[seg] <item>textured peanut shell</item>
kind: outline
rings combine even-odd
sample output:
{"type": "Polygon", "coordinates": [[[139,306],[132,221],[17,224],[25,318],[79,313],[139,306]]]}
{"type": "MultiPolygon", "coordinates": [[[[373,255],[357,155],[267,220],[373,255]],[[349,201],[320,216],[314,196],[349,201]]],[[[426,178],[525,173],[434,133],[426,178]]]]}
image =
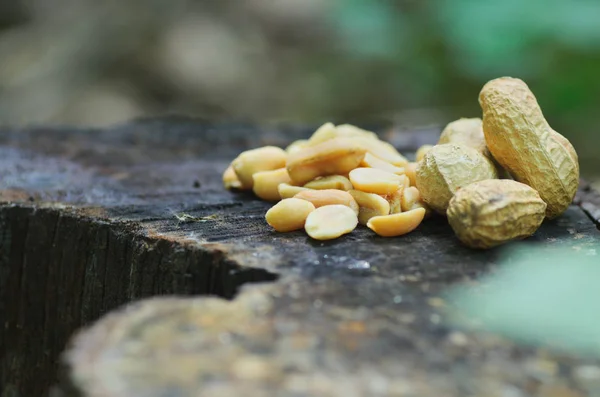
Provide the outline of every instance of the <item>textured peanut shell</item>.
{"type": "Polygon", "coordinates": [[[500,179],[512,179],[511,175],[502,167],[496,161],[493,157],[487,146],[483,130],[483,123],[481,118],[461,118],[448,124],[444,129],[439,139],[438,144],[453,143],[471,147],[479,151],[491,160],[496,167],[500,179]]]}
{"type": "Polygon", "coordinates": [[[416,175],[416,185],[424,202],[437,212],[445,215],[449,202],[457,190],[472,183],[488,179],[498,179],[497,171],[491,160],[472,147],[454,144],[435,145],[417,166],[416,175]]]}
{"type": "Polygon", "coordinates": [[[534,234],[541,224],[545,216],[546,204],[534,189],[522,183],[510,180],[485,180],[467,186],[459,190],[450,202],[447,213],[448,221],[459,239],[467,246],[480,249],[491,248],[513,240],[523,239],[534,234]]]}
{"type": "Polygon", "coordinates": [[[433,147],[433,145],[425,144],[427,145],[423,145],[416,151],[415,158],[416,162],[420,162],[428,151],[433,147]]]}
{"type": "Polygon", "coordinates": [[[482,119],[478,118],[461,118],[448,124],[441,133],[438,144],[452,143],[472,147],[488,157],[491,157],[490,153],[487,147],[483,131],[483,126],[482,119]]]}
{"type": "Polygon", "coordinates": [[[490,81],[483,88],[479,96],[479,101],[483,111],[483,128],[488,148],[494,157],[515,179],[528,185],[538,191],[542,199],[547,203],[546,217],[553,218],[563,213],[571,203],[577,190],[579,181],[579,169],[577,155],[569,141],[550,127],[545,119],[534,95],[522,80],[506,77],[490,81]]]}

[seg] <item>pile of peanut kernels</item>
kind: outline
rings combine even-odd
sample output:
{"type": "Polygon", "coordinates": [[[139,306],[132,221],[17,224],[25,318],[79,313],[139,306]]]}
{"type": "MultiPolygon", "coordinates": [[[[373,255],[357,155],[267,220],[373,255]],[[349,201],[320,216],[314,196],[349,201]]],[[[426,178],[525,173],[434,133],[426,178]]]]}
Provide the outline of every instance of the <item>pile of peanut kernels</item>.
{"type": "Polygon", "coordinates": [[[309,139],[292,142],[286,149],[268,146],[243,152],[232,162],[223,175],[224,186],[229,189],[251,189],[261,199],[277,202],[266,214],[266,220],[276,231],[287,232],[304,228],[309,236],[318,240],[330,240],[351,232],[361,223],[383,237],[401,236],[415,230],[428,214],[438,213],[445,216],[459,239],[471,248],[490,248],[512,240],[522,239],[534,234],[545,218],[553,218],[564,212],[573,200],[579,181],[579,168],[577,155],[571,143],[548,125],[533,94],[522,80],[506,77],[490,81],[482,89],[479,98],[484,118],[460,119],[447,125],[436,146],[426,145],[417,150],[416,162],[409,162],[392,145],[379,139],[375,133],[350,125],[323,124],[309,139]]]}

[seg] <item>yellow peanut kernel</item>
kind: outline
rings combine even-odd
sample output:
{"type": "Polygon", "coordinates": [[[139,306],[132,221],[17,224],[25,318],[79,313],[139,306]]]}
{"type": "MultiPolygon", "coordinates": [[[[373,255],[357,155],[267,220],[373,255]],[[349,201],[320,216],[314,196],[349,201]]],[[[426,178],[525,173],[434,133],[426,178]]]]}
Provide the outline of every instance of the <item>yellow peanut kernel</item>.
{"type": "Polygon", "coordinates": [[[382,216],[378,216],[371,218],[367,224],[369,228],[379,235],[385,237],[391,237],[400,236],[409,233],[417,228],[423,220],[426,212],[424,208],[417,208],[409,211],[395,214],[382,216]]]}
{"type": "Polygon", "coordinates": [[[388,202],[390,206],[390,214],[402,213],[401,201],[404,189],[402,185],[396,192],[383,196],[388,202]]]}
{"type": "Polygon", "coordinates": [[[433,146],[434,145],[423,145],[417,150],[416,155],[416,162],[418,162],[422,160],[425,155],[433,146]]]}
{"type": "Polygon", "coordinates": [[[331,139],[338,137],[338,133],[336,128],[334,124],[327,122],[318,128],[311,136],[308,141],[308,146],[313,146],[324,142],[331,139]]]}
{"type": "Polygon", "coordinates": [[[272,146],[263,147],[242,152],[231,164],[244,189],[249,189],[253,187],[253,182],[252,175],[257,172],[264,171],[275,170],[286,166],[287,154],[283,149],[272,146]]]}
{"type": "Polygon", "coordinates": [[[360,224],[365,225],[373,216],[388,215],[390,212],[390,205],[386,199],[376,194],[363,192],[356,190],[350,190],[349,192],[355,200],[359,206],[358,220],[360,224]]]}
{"type": "Polygon", "coordinates": [[[313,189],[317,190],[334,189],[346,191],[353,189],[353,187],[350,181],[347,177],[340,175],[329,175],[331,176],[320,177],[304,185],[305,188],[313,189]]]}
{"type": "Polygon", "coordinates": [[[399,189],[402,184],[403,179],[402,176],[382,170],[371,168],[356,168],[349,173],[349,178],[356,190],[360,190],[365,192],[385,195],[394,193],[399,189]]]}
{"type": "Polygon", "coordinates": [[[383,141],[364,137],[353,137],[351,138],[347,138],[355,142],[366,150],[366,151],[379,158],[398,167],[404,167],[409,161],[395,149],[393,145],[383,141]]]}
{"type": "Polygon", "coordinates": [[[434,214],[434,211],[423,201],[419,191],[416,187],[408,187],[404,189],[401,201],[401,206],[403,212],[409,211],[418,208],[424,208],[426,211],[425,218],[427,218],[434,214]]]}
{"type": "Polygon", "coordinates": [[[346,124],[335,126],[331,123],[325,123],[315,131],[309,140],[309,145],[315,145],[326,141],[330,139],[343,137],[348,138],[356,138],[354,137],[378,140],[378,136],[374,133],[349,124],[346,124]]]}
{"type": "Polygon", "coordinates": [[[339,136],[352,137],[359,137],[371,139],[379,140],[378,136],[373,132],[359,128],[359,127],[349,124],[343,124],[341,125],[335,126],[339,136]]]}
{"type": "Polygon", "coordinates": [[[338,204],[347,206],[357,213],[359,212],[359,207],[352,195],[345,191],[332,189],[320,190],[313,190],[311,189],[300,192],[293,197],[309,201],[314,204],[316,208],[322,207],[322,206],[338,204]]]}
{"type": "Polygon", "coordinates": [[[310,190],[310,189],[303,187],[295,186],[291,185],[288,183],[280,183],[278,186],[278,192],[281,199],[286,199],[294,197],[297,194],[303,191],[310,190]]]}
{"type": "Polygon", "coordinates": [[[401,206],[404,211],[408,211],[412,209],[420,207],[419,204],[421,200],[420,193],[416,187],[409,187],[404,189],[401,201],[401,206]]]}
{"type": "Polygon", "coordinates": [[[309,141],[304,139],[300,139],[302,140],[297,140],[293,142],[286,147],[285,151],[289,154],[295,153],[309,146],[309,141]]]}
{"type": "Polygon", "coordinates": [[[402,183],[400,188],[395,192],[391,194],[385,195],[382,197],[387,200],[390,206],[390,214],[400,213],[404,211],[403,210],[401,203],[403,195],[404,190],[410,186],[410,181],[406,175],[402,175],[402,183]]]}
{"type": "Polygon", "coordinates": [[[416,170],[418,166],[418,162],[410,162],[405,168],[405,174],[409,179],[410,183],[410,186],[415,186],[416,184],[416,170]]]}
{"type": "Polygon", "coordinates": [[[269,201],[279,201],[281,197],[279,193],[279,185],[283,183],[290,183],[291,181],[286,168],[280,168],[280,169],[269,171],[264,171],[258,172],[253,175],[253,192],[261,199],[269,201]]]}
{"type": "Polygon", "coordinates": [[[311,212],[306,219],[305,228],[308,235],[313,238],[319,240],[328,240],[337,238],[354,230],[358,223],[357,214],[351,209],[344,205],[328,205],[318,208],[311,212]]]}
{"type": "Polygon", "coordinates": [[[394,165],[403,167],[408,161],[390,144],[379,139],[376,133],[359,128],[353,125],[347,124],[339,125],[335,127],[330,123],[326,123],[317,130],[311,137],[309,141],[311,145],[317,144],[335,138],[346,138],[351,139],[363,146],[370,152],[380,158],[385,160],[394,165]]]}
{"type": "Polygon", "coordinates": [[[404,168],[395,166],[387,161],[383,160],[368,152],[367,152],[361,163],[361,167],[365,167],[379,169],[397,174],[404,174],[405,170],[404,168]]]}
{"type": "Polygon", "coordinates": [[[265,218],[268,224],[274,228],[277,232],[287,232],[297,230],[304,228],[306,220],[310,213],[315,210],[315,206],[311,203],[302,199],[289,198],[281,201],[276,204],[266,212],[265,218]]]}
{"type": "Polygon", "coordinates": [[[242,185],[237,176],[232,166],[230,165],[224,172],[222,178],[223,184],[226,189],[241,189],[242,185]]]}
{"type": "Polygon", "coordinates": [[[408,176],[404,174],[403,177],[403,184],[404,188],[410,187],[411,186],[411,182],[408,176]]]}
{"type": "Polygon", "coordinates": [[[347,138],[334,138],[299,151],[290,155],[287,161],[286,167],[291,178],[296,184],[304,184],[309,182],[320,176],[337,175],[343,175],[349,172],[358,166],[364,157],[366,149],[362,147],[356,142],[347,138]]]}

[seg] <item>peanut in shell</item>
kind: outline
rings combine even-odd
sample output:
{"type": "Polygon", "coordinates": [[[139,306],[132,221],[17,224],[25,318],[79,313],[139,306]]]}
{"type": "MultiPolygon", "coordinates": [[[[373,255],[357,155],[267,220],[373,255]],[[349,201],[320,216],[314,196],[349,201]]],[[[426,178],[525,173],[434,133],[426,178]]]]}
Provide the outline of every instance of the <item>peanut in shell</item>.
{"type": "Polygon", "coordinates": [[[546,214],[547,218],[555,218],[566,210],[575,196],[579,182],[579,167],[576,152],[568,140],[551,128],[546,120],[534,95],[526,84],[520,79],[505,77],[489,81],[479,94],[479,101],[483,111],[483,128],[487,145],[494,158],[518,181],[526,184],[536,190],[547,205],[546,214]]]}
{"type": "Polygon", "coordinates": [[[458,238],[467,246],[480,249],[491,248],[511,241],[525,238],[534,234],[544,220],[546,208],[546,204],[534,189],[522,183],[510,180],[484,180],[467,186],[459,190],[451,200],[447,213],[448,221],[458,238]]]}
{"type": "Polygon", "coordinates": [[[488,179],[498,179],[497,171],[491,160],[475,149],[467,146],[452,144],[435,145],[418,164],[416,172],[416,186],[419,191],[424,202],[435,211],[441,214],[446,214],[448,204],[457,190],[472,183],[488,179]]]}

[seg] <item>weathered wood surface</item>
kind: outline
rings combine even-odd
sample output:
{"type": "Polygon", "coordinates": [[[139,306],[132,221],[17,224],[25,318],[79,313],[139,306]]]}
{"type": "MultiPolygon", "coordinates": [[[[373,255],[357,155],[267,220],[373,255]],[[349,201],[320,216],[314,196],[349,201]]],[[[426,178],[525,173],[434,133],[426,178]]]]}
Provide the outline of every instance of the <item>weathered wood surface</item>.
{"type": "MultiPolygon", "coordinates": [[[[54,394],[66,396],[357,396],[590,396],[588,386],[572,373],[584,360],[516,345],[504,339],[482,334],[459,334],[440,317],[438,294],[450,285],[476,280],[495,267],[499,251],[473,251],[460,246],[443,219],[432,219],[407,237],[382,240],[363,228],[331,243],[314,242],[302,233],[276,234],[266,227],[263,216],[269,205],[247,194],[223,191],[220,173],[240,150],[266,144],[284,145],[311,132],[302,128],[257,128],[238,125],[212,125],[182,118],[133,123],[107,130],[78,131],[65,129],[5,130],[0,132],[0,310],[1,396],[42,396],[56,380],[57,359],[71,333],[123,304],[144,297],[173,294],[181,297],[153,298],[115,311],[76,335],[63,357],[64,366],[54,394]],[[556,362],[560,370],[540,378],[539,369],[547,361],[556,362]],[[180,295],[215,295],[184,298],[180,295]]],[[[535,236],[523,243],[551,248],[554,242],[598,245],[599,195],[584,185],[575,203],[562,218],[545,223],[535,236]]],[[[391,129],[385,136],[402,150],[413,150],[423,143],[436,141],[438,128],[402,133],[391,129]]]]}

